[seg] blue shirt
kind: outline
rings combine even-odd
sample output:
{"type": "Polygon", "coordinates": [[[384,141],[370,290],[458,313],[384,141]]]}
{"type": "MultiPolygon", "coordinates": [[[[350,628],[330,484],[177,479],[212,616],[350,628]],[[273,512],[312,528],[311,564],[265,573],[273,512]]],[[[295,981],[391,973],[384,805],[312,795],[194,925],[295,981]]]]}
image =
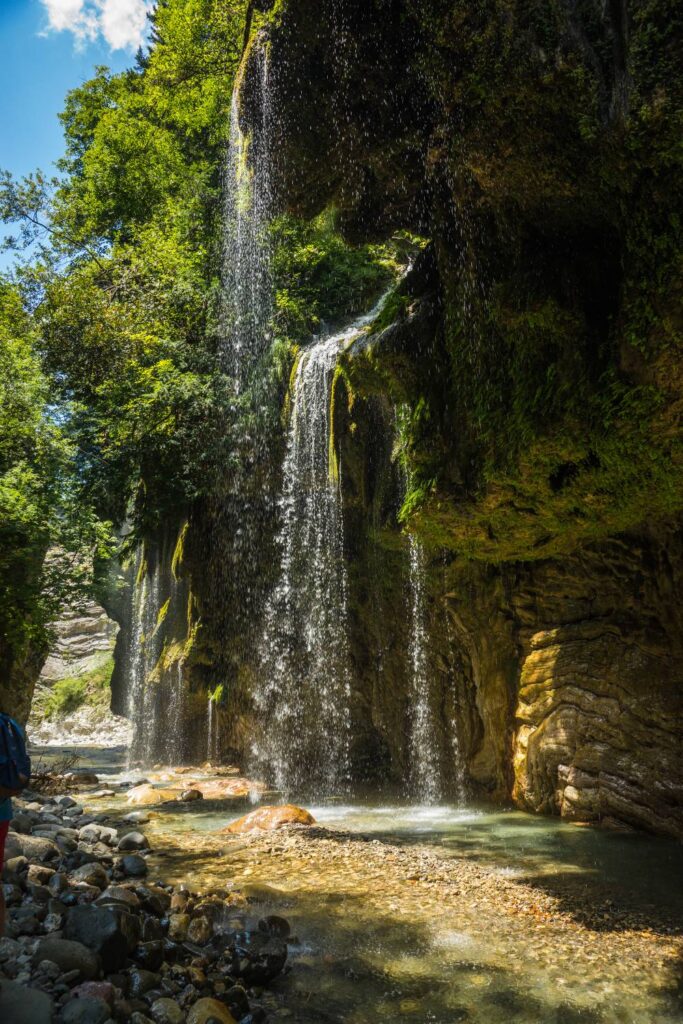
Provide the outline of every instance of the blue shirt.
{"type": "Polygon", "coordinates": [[[11,798],[7,798],[0,801],[0,822],[9,821],[13,816],[11,798]]]}

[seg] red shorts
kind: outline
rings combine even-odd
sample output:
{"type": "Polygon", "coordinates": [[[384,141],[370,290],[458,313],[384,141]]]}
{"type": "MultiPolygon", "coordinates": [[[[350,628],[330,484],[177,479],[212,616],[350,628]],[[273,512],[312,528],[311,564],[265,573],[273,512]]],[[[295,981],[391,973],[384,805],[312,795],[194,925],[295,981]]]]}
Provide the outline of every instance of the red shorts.
{"type": "Polygon", "coordinates": [[[9,829],[10,821],[2,821],[0,824],[0,869],[4,863],[4,858],[5,842],[9,829]]]}

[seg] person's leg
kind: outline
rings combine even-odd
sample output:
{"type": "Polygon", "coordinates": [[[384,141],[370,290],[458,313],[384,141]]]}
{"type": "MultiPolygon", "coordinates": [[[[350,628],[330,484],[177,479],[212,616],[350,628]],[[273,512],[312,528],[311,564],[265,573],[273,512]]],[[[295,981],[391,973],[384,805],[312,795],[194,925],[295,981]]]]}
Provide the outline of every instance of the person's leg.
{"type": "MultiPolygon", "coordinates": [[[[9,821],[2,821],[0,824],[0,872],[4,866],[4,860],[5,842],[9,829],[9,821]]],[[[0,884],[0,937],[5,936],[5,902],[2,887],[0,884]]]]}

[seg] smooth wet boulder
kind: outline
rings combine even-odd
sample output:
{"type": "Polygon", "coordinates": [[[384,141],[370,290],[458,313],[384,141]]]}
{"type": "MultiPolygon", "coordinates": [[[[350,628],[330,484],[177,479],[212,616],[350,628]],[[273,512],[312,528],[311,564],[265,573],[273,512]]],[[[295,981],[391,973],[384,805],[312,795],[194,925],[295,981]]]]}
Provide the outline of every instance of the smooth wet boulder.
{"type": "Polygon", "coordinates": [[[177,792],[170,789],[158,789],[149,784],[142,784],[129,790],[127,794],[127,802],[132,805],[137,806],[144,806],[176,800],[177,796],[177,792]]]}
{"type": "Polygon", "coordinates": [[[60,855],[59,847],[51,839],[19,834],[10,831],[6,839],[5,854],[6,859],[22,856],[33,862],[42,862],[56,860],[60,855]]]}
{"type": "Polygon", "coordinates": [[[107,874],[102,865],[96,862],[85,864],[71,872],[71,879],[72,883],[82,883],[88,886],[91,886],[101,891],[106,889],[109,883],[107,874]]]}
{"type": "Polygon", "coordinates": [[[151,820],[151,816],[148,812],[142,811],[132,811],[123,816],[122,820],[127,823],[134,824],[146,824],[151,820]]]}
{"type": "Polygon", "coordinates": [[[3,979],[0,985],[0,1020],[5,1024],[51,1024],[54,1018],[54,1007],[53,1000],[45,993],[17,983],[3,979]]]}
{"type": "Polygon", "coordinates": [[[125,966],[129,953],[132,952],[140,938],[141,926],[138,918],[124,910],[111,907],[98,907],[91,905],[80,905],[69,909],[66,920],[65,933],[67,938],[80,942],[88,948],[100,955],[105,971],[110,972],[115,971],[125,966]]]}
{"type": "Polygon", "coordinates": [[[309,812],[292,804],[278,806],[267,806],[259,808],[234,822],[222,830],[222,834],[242,834],[257,830],[274,830],[284,827],[295,825],[309,826],[315,824],[315,820],[309,812]]]}
{"type": "Polygon", "coordinates": [[[118,850],[123,852],[138,851],[148,849],[150,844],[146,837],[142,833],[135,831],[126,834],[121,837],[118,843],[118,850]]]}
{"type": "Polygon", "coordinates": [[[164,942],[160,939],[141,942],[134,951],[133,956],[139,967],[151,971],[156,971],[160,969],[164,961],[164,953],[165,951],[164,942]]]}
{"type": "Polygon", "coordinates": [[[256,935],[252,939],[247,956],[239,960],[235,967],[235,972],[249,986],[266,984],[280,974],[284,967],[287,959],[287,944],[281,939],[272,936],[262,943],[257,940],[262,936],[256,935]]]}
{"type": "Polygon", "coordinates": [[[34,966],[46,960],[56,963],[63,972],[78,971],[81,977],[86,980],[96,979],[100,973],[100,959],[98,955],[84,944],[74,940],[48,937],[39,941],[32,959],[34,966]]]}
{"type": "Polygon", "coordinates": [[[123,873],[127,876],[134,878],[144,877],[148,871],[147,865],[143,857],[138,854],[127,854],[121,859],[120,866],[123,873]]]}
{"type": "Polygon", "coordinates": [[[156,1000],[151,1007],[151,1015],[156,1024],[184,1024],[185,1016],[178,1004],[172,999],[163,997],[156,1000]]]}
{"type": "Polygon", "coordinates": [[[83,998],[75,998],[66,1003],[61,1013],[61,1024],[103,1024],[111,1018],[111,1008],[105,1000],[100,998],[87,997],[83,998]]]}
{"type": "Polygon", "coordinates": [[[183,942],[187,938],[188,930],[191,922],[190,915],[183,913],[175,913],[170,916],[169,921],[168,935],[171,940],[177,942],[183,942]]]}
{"type": "Polygon", "coordinates": [[[95,902],[97,906],[119,906],[128,909],[135,910],[140,907],[140,900],[134,891],[127,887],[115,885],[109,885],[102,893],[95,902]]]}
{"type": "Polygon", "coordinates": [[[116,829],[91,822],[80,829],[78,833],[79,840],[90,843],[101,842],[111,845],[118,841],[118,833],[116,829]]]}
{"type": "Polygon", "coordinates": [[[161,975],[155,972],[141,968],[134,968],[130,973],[130,994],[136,998],[140,998],[150,991],[158,987],[161,981],[161,975]]]}
{"type": "Polygon", "coordinates": [[[193,788],[194,789],[187,789],[181,792],[180,799],[183,802],[191,802],[203,799],[203,795],[201,791],[193,788]]]}
{"type": "Polygon", "coordinates": [[[205,945],[209,942],[213,935],[213,928],[211,922],[207,916],[201,915],[192,919],[187,930],[187,940],[201,946],[205,945]]]}
{"type": "Polygon", "coordinates": [[[197,1001],[189,1012],[187,1019],[187,1024],[209,1024],[214,1021],[220,1024],[236,1024],[236,1020],[226,1005],[218,1000],[211,998],[202,998],[197,1001]]]}
{"type": "Polygon", "coordinates": [[[224,998],[225,1002],[233,1016],[239,1021],[249,1014],[250,1008],[249,1000],[245,989],[240,985],[235,985],[226,992],[224,998]]]}
{"type": "Polygon", "coordinates": [[[43,886],[48,885],[51,879],[55,874],[55,870],[46,866],[35,864],[31,864],[28,869],[27,876],[27,882],[43,886]]]}
{"type": "Polygon", "coordinates": [[[113,1007],[116,997],[116,991],[114,986],[111,982],[105,981],[87,981],[74,988],[71,993],[72,997],[76,998],[94,998],[103,1000],[113,1007]]]}

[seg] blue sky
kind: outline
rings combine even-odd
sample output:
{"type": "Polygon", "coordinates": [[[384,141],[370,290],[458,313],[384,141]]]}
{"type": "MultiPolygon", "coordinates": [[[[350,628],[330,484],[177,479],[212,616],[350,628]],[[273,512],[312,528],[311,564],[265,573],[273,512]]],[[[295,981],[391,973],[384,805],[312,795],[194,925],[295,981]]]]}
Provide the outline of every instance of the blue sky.
{"type": "MultiPolygon", "coordinates": [[[[63,140],[58,115],[67,91],[89,78],[95,65],[104,64],[118,72],[133,63],[136,48],[144,37],[146,0],[0,0],[0,167],[20,177],[39,167],[49,174],[55,172],[54,163],[62,154],[63,140]]],[[[12,262],[11,255],[0,254],[0,268],[12,262]]]]}

